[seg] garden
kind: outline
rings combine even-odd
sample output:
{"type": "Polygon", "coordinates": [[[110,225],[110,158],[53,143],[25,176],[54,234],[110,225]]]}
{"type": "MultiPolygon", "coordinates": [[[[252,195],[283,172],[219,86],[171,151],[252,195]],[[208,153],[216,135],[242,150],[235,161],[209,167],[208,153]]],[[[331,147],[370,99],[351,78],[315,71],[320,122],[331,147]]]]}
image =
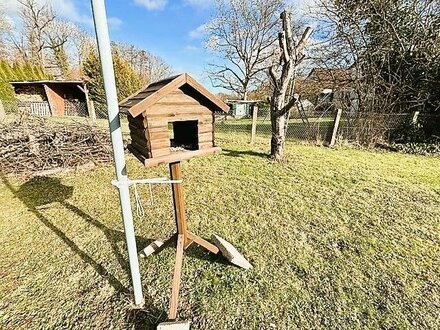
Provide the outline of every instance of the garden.
{"type": "MultiPolygon", "coordinates": [[[[249,145],[247,135],[218,132],[215,138],[224,151],[221,155],[194,159],[183,163],[184,183],[189,228],[208,240],[213,233],[225,237],[239,249],[253,265],[252,270],[244,271],[194,246],[189,247],[185,254],[179,310],[179,318],[191,320],[192,329],[407,329],[411,328],[436,329],[439,323],[440,289],[440,172],[438,158],[340,147],[333,149],[287,142],[285,162],[269,161],[267,138],[258,137],[254,145],[249,145]]],[[[131,285],[117,192],[110,182],[115,177],[112,165],[99,165],[90,170],[81,169],[49,176],[23,177],[2,174],[0,186],[0,253],[0,327],[6,329],[109,329],[113,328],[148,329],[166,320],[175,255],[172,248],[160,254],[139,260],[146,307],[139,309],[132,306],[131,285]]],[[[145,216],[134,216],[139,251],[155,239],[166,239],[174,230],[174,218],[169,185],[137,188],[145,208],[145,216]]],[[[130,178],[167,176],[167,165],[146,169],[131,155],[126,154],[130,178]]]]}

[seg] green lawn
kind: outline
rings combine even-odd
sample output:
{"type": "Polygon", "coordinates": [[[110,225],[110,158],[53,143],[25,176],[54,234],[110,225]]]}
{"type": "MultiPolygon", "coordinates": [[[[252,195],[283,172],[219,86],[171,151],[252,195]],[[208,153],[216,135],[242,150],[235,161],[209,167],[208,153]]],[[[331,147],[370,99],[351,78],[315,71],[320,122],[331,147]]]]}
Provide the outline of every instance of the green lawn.
{"type": "MultiPolygon", "coordinates": [[[[248,136],[219,135],[217,140],[224,150],[222,155],[191,160],[183,164],[184,182],[189,226],[192,231],[208,239],[214,232],[232,242],[255,266],[251,271],[244,271],[226,263],[219,257],[209,255],[194,245],[185,254],[179,314],[181,319],[190,319],[195,329],[438,329],[440,321],[440,170],[438,158],[345,149],[329,149],[288,143],[286,163],[273,163],[265,157],[268,140],[260,140],[252,147],[246,144],[248,136]]],[[[109,182],[115,177],[112,166],[103,166],[89,172],[69,173],[57,177],[23,180],[2,176],[0,187],[0,329],[148,329],[166,319],[174,259],[174,249],[167,249],[160,255],[141,260],[141,271],[146,301],[145,310],[131,309],[130,284],[124,238],[116,190],[109,182]]],[[[135,219],[139,250],[154,238],[164,239],[172,233],[174,225],[169,186],[153,186],[154,202],[150,207],[147,187],[143,187],[141,193],[146,206],[146,217],[135,219]]],[[[167,175],[167,166],[146,170],[130,155],[128,169],[131,178],[167,175]]]]}

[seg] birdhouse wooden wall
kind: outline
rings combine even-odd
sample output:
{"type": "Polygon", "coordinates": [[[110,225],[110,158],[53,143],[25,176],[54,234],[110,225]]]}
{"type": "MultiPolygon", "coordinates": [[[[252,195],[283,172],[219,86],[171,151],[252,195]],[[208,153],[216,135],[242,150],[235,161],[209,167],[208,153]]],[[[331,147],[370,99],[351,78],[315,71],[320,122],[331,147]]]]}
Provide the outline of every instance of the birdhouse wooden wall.
{"type": "MultiPolygon", "coordinates": [[[[191,78],[185,74],[149,86],[121,103],[121,107],[130,107],[128,117],[131,138],[130,151],[145,163],[145,159],[159,158],[191,151],[196,156],[196,151],[211,150],[215,147],[214,134],[214,111],[228,111],[228,106],[219,100],[191,78]]],[[[174,158],[169,156],[166,160],[171,160],[174,158]]]]}

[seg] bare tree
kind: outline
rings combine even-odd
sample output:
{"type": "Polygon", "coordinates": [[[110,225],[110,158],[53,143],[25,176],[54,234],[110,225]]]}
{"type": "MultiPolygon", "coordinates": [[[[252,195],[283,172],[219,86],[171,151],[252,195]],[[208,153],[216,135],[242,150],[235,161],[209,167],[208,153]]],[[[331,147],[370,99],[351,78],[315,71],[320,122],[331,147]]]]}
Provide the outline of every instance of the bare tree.
{"type": "Polygon", "coordinates": [[[170,65],[158,56],[156,56],[145,50],[137,48],[134,45],[121,43],[114,43],[114,47],[118,50],[123,58],[129,63],[132,68],[141,78],[143,84],[147,84],[170,76],[172,71],[170,65]]]}
{"type": "Polygon", "coordinates": [[[71,39],[76,30],[75,25],[71,23],[58,20],[54,20],[50,25],[48,30],[44,32],[44,38],[45,44],[44,48],[50,50],[51,55],[55,63],[60,70],[63,77],[67,76],[69,72],[69,58],[68,53],[66,47],[68,43],[71,39]]]}
{"type": "Polygon", "coordinates": [[[272,56],[274,46],[276,42],[278,16],[283,6],[283,1],[279,0],[218,0],[214,20],[207,25],[208,39],[206,46],[222,56],[220,63],[214,63],[210,64],[209,74],[214,87],[220,87],[236,93],[243,99],[247,99],[248,92],[254,89],[265,77],[265,71],[272,56]]]}
{"type": "Polygon", "coordinates": [[[323,36],[326,36],[326,43],[319,55],[322,64],[334,67],[351,67],[353,74],[353,87],[359,97],[359,110],[374,112],[396,112],[417,110],[434,112],[440,110],[439,83],[438,79],[440,50],[440,8],[438,0],[399,0],[388,2],[373,1],[359,2],[351,0],[317,0],[320,10],[319,18],[323,36]]]}
{"type": "Polygon", "coordinates": [[[22,55],[24,59],[44,66],[45,63],[44,50],[47,46],[45,38],[45,34],[50,28],[50,26],[56,18],[56,14],[48,4],[41,5],[35,0],[18,0],[21,6],[20,11],[20,15],[23,25],[23,30],[19,37],[12,36],[12,40],[17,49],[22,55]]]}
{"type": "Polygon", "coordinates": [[[11,23],[7,18],[4,12],[4,8],[0,3],[0,58],[5,58],[9,57],[8,45],[7,36],[11,34],[12,28],[11,23]]]}
{"type": "Polygon", "coordinates": [[[282,21],[282,30],[278,35],[280,55],[279,63],[272,65],[269,69],[269,73],[273,87],[273,91],[270,103],[272,133],[271,142],[271,157],[277,160],[281,160],[284,155],[284,146],[288,125],[290,110],[297,100],[293,93],[294,89],[296,75],[299,64],[305,59],[304,48],[312,32],[311,28],[307,27],[300,38],[296,37],[292,32],[291,13],[284,11],[280,17],[282,21]]]}
{"type": "Polygon", "coordinates": [[[95,47],[96,43],[90,35],[77,25],[73,25],[73,28],[71,36],[71,41],[73,46],[72,57],[71,55],[72,61],[71,65],[75,67],[81,71],[83,66],[84,61],[88,55],[92,52],[95,47]]]}

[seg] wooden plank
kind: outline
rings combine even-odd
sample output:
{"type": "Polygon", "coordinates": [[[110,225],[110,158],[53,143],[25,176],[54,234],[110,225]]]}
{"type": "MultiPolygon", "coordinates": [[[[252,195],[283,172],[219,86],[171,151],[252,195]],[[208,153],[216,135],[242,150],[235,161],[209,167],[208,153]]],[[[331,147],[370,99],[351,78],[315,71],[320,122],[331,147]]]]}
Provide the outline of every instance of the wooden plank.
{"type": "Polygon", "coordinates": [[[203,125],[210,124],[212,125],[212,118],[210,117],[202,118],[195,116],[191,117],[177,117],[171,118],[167,117],[161,118],[157,118],[151,119],[148,121],[149,129],[154,129],[161,128],[164,130],[168,130],[168,123],[170,122],[185,121],[197,120],[199,125],[203,125]]]}
{"type": "Polygon", "coordinates": [[[212,132],[206,132],[208,133],[203,133],[198,135],[198,142],[201,143],[206,142],[213,141],[213,136],[212,132]]]}
{"type": "Polygon", "coordinates": [[[214,145],[213,141],[211,141],[207,142],[199,143],[198,146],[200,150],[203,149],[205,149],[214,147],[214,145]]]}
{"type": "Polygon", "coordinates": [[[140,145],[135,141],[131,141],[131,143],[130,144],[136,149],[138,153],[142,154],[144,157],[149,158],[151,153],[150,154],[150,150],[144,146],[140,145]]]}
{"type": "Polygon", "coordinates": [[[213,131],[213,125],[210,123],[205,123],[203,124],[199,124],[198,127],[198,133],[201,134],[211,132],[213,131]]]}
{"type": "Polygon", "coordinates": [[[200,84],[197,81],[187,74],[185,74],[187,83],[210,101],[216,105],[219,108],[225,112],[229,112],[229,106],[226,104],[221,100],[211,93],[200,84]]]}
{"type": "Polygon", "coordinates": [[[145,161],[150,157],[148,157],[137,150],[133,145],[129,144],[128,146],[128,150],[142,163],[145,164],[145,161]]]}
{"type": "Polygon", "coordinates": [[[184,93],[179,89],[178,89],[167,95],[157,102],[157,105],[167,105],[165,104],[176,105],[180,104],[189,105],[200,105],[199,101],[184,93]]]}
{"type": "Polygon", "coordinates": [[[154,104],[170,92],[180,87],[186,82],[185,75],[183,74],[172,80],[164,86],[153,93],[149,96],[132,107],[131,107],[129,111],[133,117],[137,116],[144,111],[143,110],[148,108],[154,104]]]}
{"type": "Polygon", "coordinates": [[[131,125],[131,126],[143,129],[146,127],[147,127],[147,122],[142,116],[134,118],[132,118],[131,116],[127,116],[127,118],[131,118],[132,119],[128,119],[129,125],[131,125]]]}
{"type": "Polygon", "coordinates": [[[138,137],[134,135],[132,136],[131,137],[131,142],[143,148],[148,150],[150,149],[150,145],[146,139],[144,138],[138,137]]]}
{"type": "MultiPolygon", "coordinates": [[[[181,183],[171,183],[172,191],[174,208],[176,225],[178,234],[184,235],[186,242],[186,231],[187,229],[185,209],[185,204],[183,192],[182,185],[181,183]]],[[[180,162],[175,162],[169,164],[170,172],[170,176],[171,180],[182,180],[181,166],[180,162]]]]}
{"type": "Polygon", "coordinates": [[[159,139],[151,140],[150,143],[152,149],[161,149],[167,147],[169,148],[170,146],[170,139],[168,138],[164,138],[166,139],[159,139]]]}
{"type": "Polygon", "coordinates": [[[146,131],[138,129],[130,129],[130,135],[131,137],[136,136],[137,138],[144,139],[146,142],[148,139],[148,133],[146,131]]]}
{"type": "Polygon", "coordinates": [[[161,130],[154,132],[150,132],[149,137],[150,135],[150,140],[152,141],[156,140],[165,139],[165,138],[169,140],[170,138],[170,133],[167,128],[167,130],[161,130]]]}
{"type": "Polygon", "coordinates": [[[172,285],[172,293],[170,301],[169,311],[168,318],[171,320],[175,320],[177,316],[177,311],[179,291],[180,289],[181,275],[183,259],[184,243],[184,235],[180,234],[177,240],[176,256],[174,272],[173,280],[172,285]]]}
{"type": "Polygon", "coordinates": [[[147,112],[147,117],[149,118],[164,117],[168,116],[172,117],[185,116],[211,116],[212,118],[212,113],[206,108],[202,106],[195,106],[179,105],[175,106],[169,105],[165,105],[162,107],[156,109],[156,106],[147,112]]]}
{"type": "Polygon", "coordinates": [[[214,147],[205,149],[202,150],[190,151],[171,153],[168,155],[146,159],[144,163],[145,167],[151,167],[156,166],[162,164],[167,164],[187,160],[196,157],[200,157],[215,154],[221,153],[221,148],[217,147],[214,147]]]}
{"type": "Polygon", "coordinates": [[[169,147],[165,147],[167,148],[158,149],[154,149],[152,152],[153,157],[156,158],[166,156],[171,154],[171,151],[169,147]]]}
{"type": "Polygon", "coordinates": [[[216,254],[220,251],[219,250],[216,246],[194,234],[190,232],[187,232],[187,235],[189,239],[193,241],[197,244],[203,247],[214,254],[216,254]]]}

